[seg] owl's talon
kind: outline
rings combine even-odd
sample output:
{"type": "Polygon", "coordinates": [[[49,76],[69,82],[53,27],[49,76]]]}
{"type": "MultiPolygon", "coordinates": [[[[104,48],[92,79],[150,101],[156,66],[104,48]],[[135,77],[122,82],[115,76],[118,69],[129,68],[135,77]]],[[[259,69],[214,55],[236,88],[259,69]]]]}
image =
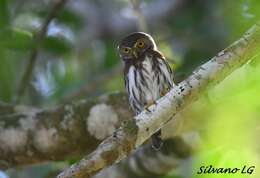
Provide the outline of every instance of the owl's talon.
{"type": "Polygon", "coordinates": [[[152,111],[148,108],[146,108],[144,109],[148,112],[150,112],[152,111]]]}
{"type": "Polygon", "coordinates": [[[164,89],[164,90],[160,92],[160,97],[162,97],[166,95],[170,90],[171,89],[168,88],[164,89]]]}
{"type": "Polygon", "coordinates": [[[152,111],[148,108],[152,105],[157,104],[156,101],[152,100],[153,101],[148,101],[145,107],[143,108],[147,111],[150,112],[152,111]]]}

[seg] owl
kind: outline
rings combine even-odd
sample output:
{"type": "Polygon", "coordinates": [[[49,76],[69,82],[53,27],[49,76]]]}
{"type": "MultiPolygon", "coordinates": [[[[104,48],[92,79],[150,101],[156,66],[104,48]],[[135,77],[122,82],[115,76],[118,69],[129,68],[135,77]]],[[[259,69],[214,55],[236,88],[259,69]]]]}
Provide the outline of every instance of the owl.
{"type": "MultiPolygon", "coordinates": [[[[173,87],[173,74],[171,69],[165,58],[159,50],[158,50],[154,40],[150,35],[142,32],[135,32],[125,37],[121,42],[118,47],[119,56],[122,60],[124,64],[124,76],[125,86],[128,97],[129,102],[132,109],[137,116],[142,110],[147,109],[150,105],[155,104],[156,100],[163,96],[167,91],[173,87]]],[[[161,148],[162,144],[161,135],[161,129],[151,136],[152,143],[152,147],[157,150],[161,148]]]]}

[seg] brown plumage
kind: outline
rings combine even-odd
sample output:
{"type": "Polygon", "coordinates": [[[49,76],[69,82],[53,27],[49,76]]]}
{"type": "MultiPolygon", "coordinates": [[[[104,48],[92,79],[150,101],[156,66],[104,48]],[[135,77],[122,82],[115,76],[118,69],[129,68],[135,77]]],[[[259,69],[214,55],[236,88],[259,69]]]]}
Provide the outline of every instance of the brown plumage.
{"type": "MultiPolygon", "coordinates": [[[[145,33],[141,32],[137,32],[129,35],[123,39],[118,48],[120,57],[124,62],[124,75],[125,85],[130,105],[133,110],[135,114],[139,114],[143,110],[148,107],[167,92],[174,85],[173,80],[173,76],[172,71],[169,65],[160,51],[157,50],[157,47],[152,37],[145,33]]],[[[161,147],[162,143],[160,136],[160,130],[152,136],[152,144],[155,149],[159,149],[161,147]]]]}

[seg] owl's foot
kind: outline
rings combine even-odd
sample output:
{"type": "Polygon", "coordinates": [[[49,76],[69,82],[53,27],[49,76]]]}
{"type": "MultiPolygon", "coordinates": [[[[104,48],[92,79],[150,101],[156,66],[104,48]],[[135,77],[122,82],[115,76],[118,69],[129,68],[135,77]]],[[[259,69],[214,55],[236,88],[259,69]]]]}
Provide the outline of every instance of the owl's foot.
{"type": "Polygon", "coordinates": [[[156,101],[152,100],[150,100],[150,102],[149,100],[144,108],[146,111],[151,112],[151,110],[149,110],[149,107],[154,104],[156,104],[156,101]]]}
{"type": "Polygon", "coordinates": [[[165,88],[164,90],[160,92],[160,97],[162,97],[167,94],[170,90],[169,88],[165,88]]]}

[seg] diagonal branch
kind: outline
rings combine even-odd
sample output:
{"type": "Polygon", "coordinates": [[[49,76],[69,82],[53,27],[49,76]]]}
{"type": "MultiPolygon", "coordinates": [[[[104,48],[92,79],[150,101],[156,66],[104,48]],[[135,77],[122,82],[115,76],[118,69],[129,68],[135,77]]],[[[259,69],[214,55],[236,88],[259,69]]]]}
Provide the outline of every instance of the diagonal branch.
{"type": "Polygon", "coordinates": [[[161,177],[165,175],[170,171],[175,168],[180,167],[186,163],[189,162],[193,152],[194,152],[197,147],[199,143],[199,138],[197,134],[193,133],[189,133],[187,134],[183,134],[180,136],[176,136],[172,138],[164,140],[164,144],[161,150],[157,151],[152,149],[151,145],[145,145],[140,148],[126,159],[123,160],[119,163],[105,169],[104,169],[99,173],[92,178],[113,178],[117,177],[124,178],[151,178],[149,177],[157,178],[161,177]]]}
{"type": "Polygon", "coordinates": [[[20,83],[18,87],[17,95],[14,102],[19,103],[24,94],[27,87],[31,79],[34,68],[37,58],[39,49],[42,42],[46,34],[50,23],[56,16],[59,11],[63,6],[66,2],[68,0],[55,0],[54,3],[54,4],[46,18],[38,34],[36,34],[33,48],[32,49],[29,59],[27,67],[23,75],[22,76],[20,83]]]}
{"type": "Polygon", "coordinates": [[[149,111],[144,111],[133,119],[126,122],[111,136],[104,140],[97,148],[97,149],[90,154],[86,156],[79,162],[67,169],[57,176],[59,178],[68,178],[72,177],[79,178],[86,178],[90,177],[106,167],[120,161],[131,153],[134,149],[138,147],[154,133],[173,118],[179,111],[183,110],[186,106],[195,101],[196,101],[200,94],[211,86],[216,84],[222,80],[231,73],[249,60],[254,56],[259,53],[260,47],[260,28],[259,24],[256,24],[240,39],[224,50],[219,53],[206,63],[201,66],[196,70],[185,80],[180,83],[176,86],[168,93],[156,102],[158,103],[149,107],[149,111]]]}

